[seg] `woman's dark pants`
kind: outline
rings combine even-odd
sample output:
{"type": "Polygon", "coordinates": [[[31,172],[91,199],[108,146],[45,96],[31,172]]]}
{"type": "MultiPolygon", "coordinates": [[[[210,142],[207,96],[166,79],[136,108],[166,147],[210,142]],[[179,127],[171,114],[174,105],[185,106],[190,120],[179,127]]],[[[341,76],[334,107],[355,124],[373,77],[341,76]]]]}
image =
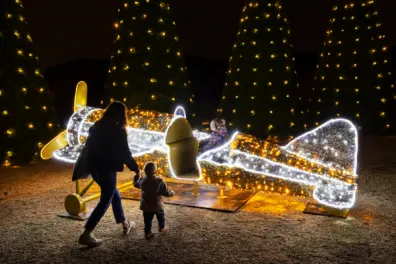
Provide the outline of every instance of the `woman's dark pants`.
{"type": "Polygon", "coordinates": [[[101,190],[101,194],[99,202],[93,211],[86,223],[85,226],[86,229],[93,230],[99,222],[106,212],[111,203],[116,223],[122,223],[125,219],[125,218],[122,206],[120,193],[116,187],[117,179],[117,172],[93,172],[92,176],[96,183],[100,186],[101,190]]]}

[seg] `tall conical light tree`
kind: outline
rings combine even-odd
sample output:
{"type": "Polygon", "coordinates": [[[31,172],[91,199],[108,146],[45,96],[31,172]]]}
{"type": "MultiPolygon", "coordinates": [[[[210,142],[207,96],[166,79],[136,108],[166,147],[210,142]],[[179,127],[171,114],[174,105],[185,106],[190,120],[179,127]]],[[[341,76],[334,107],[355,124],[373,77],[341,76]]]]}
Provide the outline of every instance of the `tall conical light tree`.
{"type": "Polygon", "coordinates": [[[184,106],[189,105],[192,95],[177,32],[176,24],[172,17],[169,3],[155,0],[140,0],[136,1],[125,1],[122,7],[118,11],[118,19],[114,26],[116,33],[108,80],[103,99],[105,106],[113,100],[125,102],[130,107],[140,105],[141,108],[167,112],[173,111],[175,106],[180,104],[184,106]]]}
{"type": "Polygon", "coordinates": [[[289,42],[290,32],[287,20],[282,13],[282,5],[277,1],[265,1],[251,0],[244,7],[239,29],[231,56],[221,103],[218,111],[220,116],[224,117],[228,122],[229,126],[241,131],[260,137],[265,137],[269,135],[292,135],[301,130],[302,126],[296,119],[296,105],[299,100],[294,94],[298,87],[295,76],[294,61],[292,54],[292,47],[289,42]]]}
{"type": "Polygon", "coordinates": [[[391,66],[387,46],[387,41],[383,31],[375,0],[349,1],[341,5],[334,6],[330,20],[323,51],[318,64],[311,99],[311,111],[313,115],[312,119],[317,125],[327,119],[338,117],[348,118],[361,127],[364,133],[387,134],[396,132],[396,98],[395,77],[391,72],[391,66]]]}
{"type": "Polygon", "coordinates": [[[38,57],[34,54],[32,40],[31,36],[28,32],[26,19],[23,14],[24,12],[21,0],[5,0],[0,2],[0,101],[0,158],[1,166],[8,166],[20,164],[27,162],[39,157],[40,148],[46,143],[52,139],[57,130],[57,126],[53,109],[51,96],[39,68],[38,57]]]}

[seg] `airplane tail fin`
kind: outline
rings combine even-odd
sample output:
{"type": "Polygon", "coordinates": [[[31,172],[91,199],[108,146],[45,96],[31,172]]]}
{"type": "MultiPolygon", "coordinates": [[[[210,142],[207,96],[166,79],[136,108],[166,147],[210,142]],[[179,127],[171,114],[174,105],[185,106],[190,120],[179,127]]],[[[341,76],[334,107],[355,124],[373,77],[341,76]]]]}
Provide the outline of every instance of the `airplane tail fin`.
{"type": "Polygon", "coordinates": [[[358,136],[356,127],[349,120],[340,118],[336,119],[333,119],[310,131],[296,138],[282,148],[287,151],[313,161],[335,169],[340,170],[347,174],[356,175],[358,143],[358,136]]]}

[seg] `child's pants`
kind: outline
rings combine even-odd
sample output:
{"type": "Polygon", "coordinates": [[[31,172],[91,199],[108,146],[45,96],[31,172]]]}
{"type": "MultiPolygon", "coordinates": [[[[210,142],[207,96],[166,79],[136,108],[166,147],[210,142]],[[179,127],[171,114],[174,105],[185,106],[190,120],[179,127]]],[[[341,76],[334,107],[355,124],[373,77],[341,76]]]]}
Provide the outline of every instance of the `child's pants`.
{"type": "Polygon", "coordinates": [[[165,217],[164,210],[162,210],[158,212],[143,212],[144,222],[145,226],[144,229],[145,233],[150,233],[151,231],[152,225],[152,221],[155,214],[159,225],[159,228],[162,229],[165,227],[165,217]]]}
{"type": "Polygon", "coordinates": [[[116,223],[122,223],[125,219],[125,218],[121,202],[121,197],[119,192],[116,187],[117,179],[117,172],[94,173],[93,171],[92,176],[96,183],[100,186],[101,190],[101,194],[99,202],[93,211],[86,223],[85,226],[86,229],[93,230],[96,226],[107,210],[111,203],[112,207],[114,216],[116,223]]]}

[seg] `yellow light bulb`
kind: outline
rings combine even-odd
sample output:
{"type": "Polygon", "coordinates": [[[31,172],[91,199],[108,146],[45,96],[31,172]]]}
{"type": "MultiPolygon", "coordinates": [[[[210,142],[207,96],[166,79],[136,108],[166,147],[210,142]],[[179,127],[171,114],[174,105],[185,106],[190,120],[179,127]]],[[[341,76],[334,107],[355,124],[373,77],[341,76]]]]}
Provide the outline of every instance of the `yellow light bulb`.
{"type": "Polygon", "coordinates": [[[6,135],[11,136],[13,136],[15,132],[13,129],[7,129],[6,131],[6,135]]]}

